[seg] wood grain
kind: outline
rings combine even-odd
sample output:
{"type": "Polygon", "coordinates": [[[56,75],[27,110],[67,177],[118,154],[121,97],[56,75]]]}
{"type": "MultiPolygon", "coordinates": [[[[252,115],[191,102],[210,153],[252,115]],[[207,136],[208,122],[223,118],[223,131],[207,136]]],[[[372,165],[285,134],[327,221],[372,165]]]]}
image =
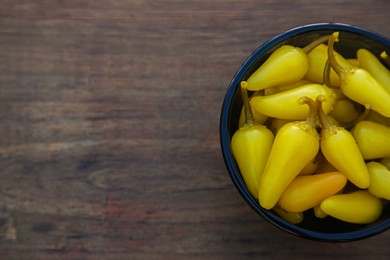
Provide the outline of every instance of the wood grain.
{"type": "Polygon", "coordinates": [[[279,1],[183,1],[112,0],[100,1],[1,0],[0,8],[0,259],[187,259],[288,258],[364,258],[385,259],[390,253],[387,241],[390,233],[385,233],[363,241],[344,244],[325,244],[300,239],[285,233],[265,222],[247,206],[230,181],[221,155],[219,143],[219,113],[226,89],[236,70],[251,52],[268,39],[295,26],[318,22],[340,22],[358,25],[390,37],[390,6],[387,1],[329,1],[317,3],[305,0],[291,2],[279,1]]]}

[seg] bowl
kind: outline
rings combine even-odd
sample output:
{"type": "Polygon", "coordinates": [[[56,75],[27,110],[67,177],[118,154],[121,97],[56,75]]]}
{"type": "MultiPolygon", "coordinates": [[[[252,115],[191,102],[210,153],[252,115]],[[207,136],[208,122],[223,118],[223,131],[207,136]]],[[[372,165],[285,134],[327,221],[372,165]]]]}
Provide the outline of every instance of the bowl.
{"type": "Polygon", "coordinates": [[[327,217],[323,219],[316,218],[310,210],[304,212],[304,220],[298,224],[292,224],[286,221],[271,210],[267,210],[261,207],[256,199],[251,195],[246,186],[231,152],[230,141],[232,136],[237,129],[239,119],[242,106],[242,102],[240,94],[240,82],[248,79],[251,74],[269,57],[271,53],[284,44],[289,44],[298,47],[303,47],[319,36],[331,34],[336,31],[340,31],[340,41],[335,46],[336,50],[346,58],[356,57],[356,51],[360,48],[366,48],[378,55],[383,51],[390,53],[390,39],[372,31],[352,25],[336,23],[319,23],[297,27],[282,33],[267,41],[258,48],[248,57],[235,74],[225,95],[221,111],[220,120],[220,140],[223,157],[229,174],[233,183],[243,198],[252,209],[267,221],[282,230],[296,236],[312,240],[327,242],[344,242],[358,240],[378,234],[385,231],[390,228],[390,205],[385,205],[380,218],[373,223],[369,224],[354,224],[341,221],[331,217],[327,217]]]}

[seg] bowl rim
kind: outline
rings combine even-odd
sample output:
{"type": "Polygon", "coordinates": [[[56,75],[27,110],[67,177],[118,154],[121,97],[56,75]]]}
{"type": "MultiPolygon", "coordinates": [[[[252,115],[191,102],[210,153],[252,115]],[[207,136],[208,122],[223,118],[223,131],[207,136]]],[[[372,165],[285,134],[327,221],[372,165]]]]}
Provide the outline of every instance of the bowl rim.
{"type": "Polygon", "coordinates": [[[328,30],[341,31],[359,34],[390,47],[390,40],[379,33],[354,25],[342,23],[314,23],[296,27],[288,30],[277,35],[265,42],[252,52],[239,68],[230,83],[225,95],[221,109],[220,120],[220,143],[223,157],[227,169],[231,179],[240,194],[253,210],[266,220],[278,228],[290,234],[312,240],[327,242],[345,242],[359,240],[365,238],[384,232],[390,228],[390,219],[362,230],[342,233],[326,233],[305,229],[290,223],[276,216],[268,210],[261,207],[251,195],[238,175],[240,175],[236,167],[230,151],[230,144],[228,128],[229,112],[231,103],[236,90],[245,73],[256,60],[260,56],[273,46],[291,37],[304,33],[322,30],[328,30]]]}

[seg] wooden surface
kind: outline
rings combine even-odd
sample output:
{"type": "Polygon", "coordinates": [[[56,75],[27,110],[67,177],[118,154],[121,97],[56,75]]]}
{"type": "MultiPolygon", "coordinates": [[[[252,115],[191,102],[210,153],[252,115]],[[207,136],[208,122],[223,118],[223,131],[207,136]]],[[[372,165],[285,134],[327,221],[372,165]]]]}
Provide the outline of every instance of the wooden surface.
{"type": "Polygon", "coordinates": [[[226,171],[219,145],[219,113],[226,88],[237,69],[250,53],[269,38],[295,26],[318,22],[340,22],[358,25],[390,37],[390,5],[387,0],[353,1],[349,0],[316,2],[305,0],[289,1],[245,1],[199,0],[195,1],[87,0],[62,1],[58,0],[0,0],[0,259],[186,259],[301,258],[386,259],[390,253],[390,231],[363,241],[340,244],[327,244],[304,240],[285,233],[266,222],[250,209],[235,189],[226,171]]]}

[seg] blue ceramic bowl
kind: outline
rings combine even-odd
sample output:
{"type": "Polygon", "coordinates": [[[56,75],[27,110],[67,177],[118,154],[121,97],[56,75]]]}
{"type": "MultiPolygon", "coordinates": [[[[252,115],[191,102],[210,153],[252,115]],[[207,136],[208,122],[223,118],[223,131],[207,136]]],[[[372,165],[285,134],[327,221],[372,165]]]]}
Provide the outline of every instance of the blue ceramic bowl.
{"type": "Polygon", "coordinates": [[[304,221],[296,225],[288,223],[272,211],[267,210],[261,207],[258,202],[249,192],[242,178],[231,152],[230,141],[232,136],[237,129],[238,122],[242,105],[239,88],[239,84],[242,80],[246,80],[266,59],[275,50],[282,45],[287,44],[299,47],[303,47],[319,36],[329,34],[335,31],[340,31],[340,41],[335,45],[335,49],[346,58],[356,57],[356,51],[360,48],[366,48],[370,50],[378,56],[383,50],[390,54],[390,40],[377,33],[358,27],[345,24],[331,23],[322,23],[318,24],[312,24],[294,28],[279,35],[266,42],[253,52],[241,66],[232,80],[224,99],[220,119],[220,139],[222,151],[226,166],[232,181],[239,192],[252,209],[260,215],[266,220],[282,230],[297,236],[309,239],[328,242],[340,242],[351,241],[366,238],[380,233],[390,228],[390,205],[385,206],[383,213],[379,219],[373,223],[368,225],[346,223],[330,217],[318,220],[311,211],[304,212],[304,221]]]}

